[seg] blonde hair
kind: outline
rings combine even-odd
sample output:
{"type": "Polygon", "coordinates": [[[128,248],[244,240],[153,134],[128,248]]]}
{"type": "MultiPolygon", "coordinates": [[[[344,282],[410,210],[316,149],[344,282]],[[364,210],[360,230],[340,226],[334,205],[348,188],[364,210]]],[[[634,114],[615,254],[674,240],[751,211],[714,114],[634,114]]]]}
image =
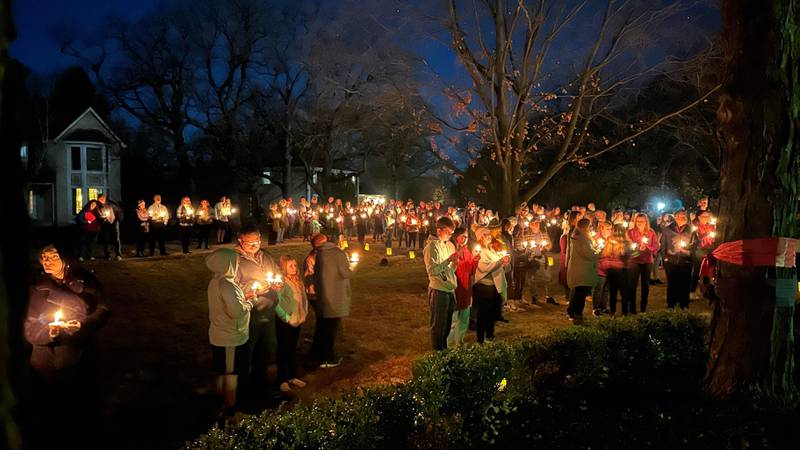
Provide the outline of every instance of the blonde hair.
{"type": "Polygon", "coordinates": [[[647,214],[643,213],[637,213],[634,218],[633,220],[634,228],[635,228],[639,229],[636,227],[636,221],[640,218],[644,218],[645,220],[645,233],[650,231],[651,230],[649,218],[647,214]]]}

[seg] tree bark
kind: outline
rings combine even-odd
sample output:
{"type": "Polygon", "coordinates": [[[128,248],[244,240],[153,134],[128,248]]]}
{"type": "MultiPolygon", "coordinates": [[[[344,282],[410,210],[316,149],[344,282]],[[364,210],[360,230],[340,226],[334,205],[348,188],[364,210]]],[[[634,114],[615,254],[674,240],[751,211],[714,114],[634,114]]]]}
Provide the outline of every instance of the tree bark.
{"type": "Polygon", "coordinates": [[[19,408],[15,395],[20,393],[24,384],[25,356],[22,326],[26,312],[28,300],[27,284],[22,281],[27,279],[29,247],[29,222],[23,199],[24,171],[21,164],[19,150],[22,138],[18,132],[9,126],[14,105],[9,105],[5,95],[5,72],[9,60],[8,47],[15,37],[10,0],[0,0],[0,134],[3,138],[0,142],[0,165],[3,169],[2,177],[6,193],[0,201],[0,206],[6,214],[6,226],[15,231],[0,234],[0,447],[12,449],[22,448],[22,444],[19,427],[12,413],[19,408]]]}
{"type": "MultiPolygon", "coordinates": [[[[800,23],[800,4],[793,0],[724,0],[722,4],[722,44],[726,68],[724,86],[717,113],[723,149],[720,176],[720,218],[717,232],[723,242],[771,236],[794,237],[798,235],[797,203],[800,181],[800,151],[797,144],[797,134],[800,115],[800,81],[798,75],[800,52],[796,31],[800,23]]],[[[721,263],[718,272],[717,295],[712,322],[705,388],[713,396],[724,398],[751,389],[780,404],[788,405],[797,401],[797,378],[794,359],[794,302],[776,302],[775,283],[778,279],[796,279],[796,269],[739,266],[721,263]]]]}

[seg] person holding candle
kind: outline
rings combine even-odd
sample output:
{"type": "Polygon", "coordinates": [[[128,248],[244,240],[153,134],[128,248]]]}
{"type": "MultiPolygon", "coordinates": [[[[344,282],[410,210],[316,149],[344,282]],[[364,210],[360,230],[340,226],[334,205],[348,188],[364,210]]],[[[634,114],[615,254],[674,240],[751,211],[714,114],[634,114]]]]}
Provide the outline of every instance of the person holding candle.
{"type": "Polygon", "coordinates": [[[221,244],[228,241],[226,240],[230,238],[230,220],[232,213],[232,207],[229,198],[223,195],[214,207],[214,216],[217,226],[217,244],[221,244]]]}
{"type": "Polygon", "coordinates": [[[597,270],[598,255],[593,244],[590,234],[591,220],[584,218],[578,221],[570,237],[567,260],[567,283],[570,289],[570,299],[567,311],[569,317],[575,324],[580,324],[583,319],[583,314],[586,298],[591,294],[592,288],[597,282],[597,270]]]}
{"type": "Polygon", "coordinates": [[[507,297],[507,288],[506,273],[510,268],[511,258],[507,250],[496,250],[490,230],[484,227],[476,229],[476,236],[481,249],[473,284],[473,296],[475,305],[477,309],[476,326],[477,341],[480,345],[487,339],[491,341],[494,340],[495,323],[499,315],[500,305],[507,297]]]}
{"type": "Polygon", "coordinates": [[[603,254],[612,237],[613,231],[612,225],[608,222],[598,222],[594,229],[597,229],[592,239],[594,247],[599,255],[597,276],[597,283],[593,286],[592,293],[592,299],[593,315],[598,316],[610,312],[608,303],[609,284],[607,276],[607,271],[609,263],[614,263],[613,254],[610,250],[605,255],[611,256],[611,260],[603,254]]]}
{"type": "Polygon", "coordinates": [[[468,239],[467,230],[463,228],[457,228],[451,237],[455,246],[458,259],[455,271],[457,282],[455,290],[456,303],[452,318],[451,328],[447,340],[447,347],[452,348],[462,345],[469,327],[470,315],[470,309],[472,302],[472,289],[475,271],[480,257],[480,246],[468,246],[468,239]]]}
{"type": "Polygon", "coordinates": [[[192,232],[195,221],[195,212],[191,200],[188,196],[184,196],[181,201],[180,205],[176,211],[179,233],[183,254],[187,254],[191,253],[189,249],[192,232]]]}
{"type": "Polygon", "coordinates": [[[246,292],[253,292],[256,303],[256,307],[252,311],[249,323],[248,364],[250,376],[248,380],[249,388],[257,395],[261,395],[268,387],[267,374],[268,365],[276,359],[277,343],[275,324],[275,305],[277,298],[271,290],[272,286],[267,279],[267,274],[279,274],[279,268],[275,263],[272,257],[261,248],[262,241],[260,232],[256,224],[248,223],[243,226],[237,240],[238,244],[235,250],[239,258],[235,280],[238,286],[246,292]],[[257,289],[253,289],[254,283],[258,283],[257,289]]]}
{"type": "Polygon", "coordinates": [[[674,213],[674,223],[664,229],[662,239],[664,246],[664,266],[667,279],[667,306],[672,309],[678,306],[682,309],[686,309],[689,305],[692,270],[692,262],[691,247],[693,235],[686,211],[681,209],[674,213]]]}
{"type": "Polygon", "coordinates": [[[317,306],[319,313],[316,320],[321,320],[320,329],[321,334],[319,348],[322,356],[320,368],[330,368],[338,366],[341,362],[336,353],[335,348],[336,341],[342,318],[349,316],[351,304],[350,278],[352,274],[350,263],[344,252],[336,245],[331,242],[324,242],[317,250],[314,266],[314,284],[317,297],[317,306]]]}
{"type": "Polygon", "coordinates": [[[213,225],[213,220],[212,211],[210,208],[210,203],[204,199],[200,201],[200,206],[196,213],[196,225],[198,229],[198,240],[196,249],[200,249],[203,248],[208,249],[209,236],[213,225]]]}
{"type": "Polygon", "coordinates": [[[144,257],[145,244],[148,239],[150,228],[150,217],[147,210],[144,199],[140,199],[137,203],[136,213],[138,224],[136,234],[136,257],[144,257]]]}
{"type": "Polygon", "coordinates": [[[548,234],[542,231],[542,222],[534,220],[520,237],[517,244],[518,249],[522,248],[527,264],[525,271],[520,275],[521,285],[518,289],[522,293],[526,279],[531,278],[531,302],[536,305],[539,301],[539,293],[543,292],[545,300],[548,304],[557,304],[554,298],[549,295],[549,283],[551,279],[551,275],[548,263],[547,252],[551,250],[551,244],[548,234]]]}
{"type": "MultiPolygon", "coordinates": [[[[703,259],[716,245],[716,224],[710,211],[705,209],[699,211],[694,225],[696,228],[693,233],[692,239],[690,244],[692,265],[692,272],[690,286],[690,295],[693,300],[699,299],[695,292],[698,284],[700,267],[703,259]]],[[[707,197],[705,203],[707,207],[707,197]]]]}
{"type": "Polygon", "coordinates": [[[627,238],[627,229],[621,224],[616,224],[611,226],[612,232],[610,236],[606,238],[603,244],[598,265],[598,270],[603,270],[605,273],[608,295],[608,301],[609,311],[613,317],[616,315],[617,308],[617,297],[619,293],[620,298],[621,314],[627,315],[630,302],[629,297],[627,266],[627,260],[630,253],[629,242],[627,238]]]}
{"type": "Polygon", "coordinates": [[[659,250],[659,242],[655,233],[650,227],[648,216],[643,213],[637,213],[634,218],[633,227],[629,230],[628,235],[631,245],[632,255],[628,262],[629,288],[630,292],[629,297],[630,302],[629,313],[636,314],[636,293],[637,285],[641,280],[641,298],[639,312],[646,312],[649,294],[649,279],[654,253],[659,250]]]}
{"type": "Polygon", "coordinates": [[[150,224],[149,256],[154,256],[156,242],[158,243],[160,255],[163,256],[167,255],[165,244],[165,238],[166,226],[170,218],[168,209],[161,202],[161,196],[157,193],[153,198],[153,203],[148,208],[148,213],[151,219],[150,224]]]}
{"type": "Polygon", "coordinates": [[[220,413],[220,418],[229,417],[235,413],[239,376],[247,375],[249,358],[249,325],[251,318],[251,311],[255,305],[256,289],[244,289],[236,280],[239,269],[240,255],[234,250],[226,248],[219,248],[206,258],[206,266],[215,274],[208,286],[209,330],[209,340],[212,347],[212,359],[217,377],[217,393],[223,397],[223,407],[220,413]]]}
{"type": "Polygon", "coordinates": [[[80,240],[79,261],[89,260],[94,262],[95,258],[93,255],[95,244],[101,231],[101,218],[98,208],[98,204],[96,200],[90,200],[84,207],[77,219],[81,227],[80,234],[80,240]]]}
{"type": "Polygon", "coordinates": [[[423,251],[423,257],[428,277],[428,302],[430,310],[430,329],[432,346],[433,350],[442,350],[447,348],[447,339],[452,325],[453,313],[456,307],[455,290],[457,286],[456,271],[458,256],[450,239],[455,229],[453,221],[448,216],[442,216],[436,222],[436,235],[430,237],[423,251]]]}
{"type": "Polygon", "coordinates": [[[411,251],[415,248],[417,244],[417,240],[420,227],[420,222],[416,214],[413,210],[409,210],[406,220],[406,230],[407,246],[411,251]]]}
{"type": "Polygon", "coordinates": [[[285,277],[285,281],[277,292],[276,314],[279,319],[276,323],[277,347],[278,345],[277,359],[278,379],[280,392],[289,393],[293,387],[302,388],[306,386],[305,382],[296,377],[296,361],[297,345],[300,334],[301,325],[305,322],[308,312],[308,301],[302,278],[300,274],[297,261],[291,255],[283,255],[280,259],[281,270],[285,277]]]}
{"type": "Polygon", "coordinates": [[[120,236],[120,224],[123,219],[124,213],[121,207],[115,202],[108,199],[107,195],[105,193],[98,195],[98,209],[100,213],[101,221],[101,239],[103,243],[105,260],[111,260],[112,256],[109,250],[109,244],[113,247],[114,253],[114,257],[117,261],[122,260],[120,236]]]}
{"type": "Polygon", "coordinates": [[[24,338],[33,346],[29,362],[31,368],[30,383],[32,397],[28,399],[31,424],[41,424],[48,427],[31,434],[33,441],[28,443],[31,448],[56,448],[48,445],[64,443],[52,442],[64,438],[87,424],[98,421],[101,402],[98,390],[97,371],[94,347],[94,337],[108,320],[110,310],[103,304],[102,288],[98,279],[89,271],[76,264],[64,261],[55,247],[49,244],[40,251],[39,259],[43,272],[31,287],[26,319],[24,325],[24,338]],[[55,407],[53,401],[70,408],[55,407]]]}

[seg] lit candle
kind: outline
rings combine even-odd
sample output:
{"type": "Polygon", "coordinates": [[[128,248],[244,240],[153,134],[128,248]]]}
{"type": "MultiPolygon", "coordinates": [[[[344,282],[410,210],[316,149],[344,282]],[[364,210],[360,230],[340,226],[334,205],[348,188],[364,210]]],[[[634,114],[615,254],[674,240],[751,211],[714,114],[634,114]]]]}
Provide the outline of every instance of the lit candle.
{"type": "Polygon", "coordinates": [[[476,254],[477,253],[481,252],[482,249],[480,245],[476,245],[473,250],[476,254]]]}
{"type": "Polygon", "coordinates": [[[186,210],[186,214],[188,215],[192,215],[194,214],[194,210],[191,208],[187,208],[186,210]]]}
{"type": "Polygon", "coordinates": [[[713,230],[712,232],[708,233],[708,236],[713,239],[714,237],[715,239],[716,234],[713,230]]]}
{"type": "Polygon", "coordinates": [[[253,292],[257,292],[260,289],[261,285],[258,281],[254,281],[251,287],[251,288],[253,292]]]}
{"type": "Polygon", "coordinates": [[[231,211],[231,213],[236,213],[237,211],[237,209],[236,208],[232,208],[231,211]]]}
{"type": "Polygon", "coordinates": [[[48,325],[54,327],[63,327],[66,323],[62,320],[63,316],[63,312],[60,308],[54,315],[54,321],[49,323],[48,325]]]}
{"type": "Polygon", "coordinates": [[[537,247],[535,246],[537,245],[535,240],[531,240],[528,244],[529,246],[533,248],[533,247],[537,247]]]}
{"type": "Polygon", "coordinates": [[[685,248],[687,245],[686,241],[682,240],[680,240],[679,244],[681,248],[685,248]]]}
{"type": "Polygon", "coordinates": [[[548,245],[549,241],[545,239],[544,238],[541,242],[541,246],[544,247],[548,245]]]}
{"type": "Polygon", "coordinates": [[[605,243],[605,240],[603,238],[599,238],[601,239],[598,239],[597,243],[600,248],[603,248],[605,243]]]}
{"type": "Polygon", "coordinates": [[[274,274],[271,272],[267,272],[266,277],[266,282],[271,284],[272,283],[275,281],[274,274]]]}
{"type": "Polygon", "coordinates": [[[358,253],[353,253],[350,258],[350,262],[354,265],[358,263],[360,258],[358,253]]]}
{"type": "Polygon", "coordinates": [[[635,250],[637,249],[637,245],[636,243],[632,243],[631,245],[631,249],[635,250]]]}
{"type": "Polygon", "coordinates": [[[342,217],[340,216],[336,218],[336,222],[339,223],[343,222],[342,221],[342,217]]]}
{"type": "Polygon", "coordinates": [[[717,221],[718,220],[714,217],[713,216],[710,220],[710,224],[712,225],[716,225],[717,221]]]}
{"type": "Polygon", "coordinates": [[[417,225],[417,221],[416,219],[412,219],[411,222],[412,225],[417,225]]]}
{"type": "Polygon", "coordinates": [[[643,244],[647,244],[649,241],[650,240],[646,237],[642,237],[642,239],[641,240],[643,244]]]}
{"type": "Polygon", "coordinates": [[[505,250],[501,250],[499,253],[502,258],[506,258],[504,257],[508,256],[508,252],[505,250]]]}
{"type": "Polygon", "coordinates": [[[697,231],[697,227],[696,226],[692,226],[691,229],[692,233],[693,232],[697,231]]]}
{"type": "Polygon", "coordinates": [[[523,241],[522,244],[523,248],[527,248],[528,247],[528,243],[527,241],[523,241]]]}
{"type": "Polygon", "coordinates": [[[551,224],[554,225],[558,224],[557,223],[557,218],[556,220],[555,218],[551,220],[551,224]]]}
{"type": "Polygon", "coordinates": [[[624,220],[623,225],[626,228],[628,228],[629,224],[626,220],[625,222],[624,220]]]}
{"type": "Polygon", "coordinates": [[[425,225],[423,226],[428,226],[429,224],[429,220],[426,219],[423,224],[425,225]]]}

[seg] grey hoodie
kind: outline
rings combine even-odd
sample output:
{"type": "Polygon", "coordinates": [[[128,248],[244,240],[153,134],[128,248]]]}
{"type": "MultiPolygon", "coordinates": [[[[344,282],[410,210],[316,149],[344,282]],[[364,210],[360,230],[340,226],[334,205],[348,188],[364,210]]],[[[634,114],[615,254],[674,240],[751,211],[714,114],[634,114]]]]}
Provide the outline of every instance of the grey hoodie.
{"type": "Polygon", "coordinates": [[[245,293],[235,282],[238,266],[238,255],[236,251],[226,248],[216,250],[206,258],[206,265],[215,274],[208,286],[208,299],[210,324],[209,331],[209,340],[212,345],[222,347],[233,347],[241,345],[247,342],[250,311],[253,305],[250,301],[245,299],[245,293]]]}
{"type": "Polygon", "coordinates": [[[449,241],[442,241],[436,235],[429,237],[423,252],[425,265],[429,280],[429,289],[433,289],[445,292],[454,292],[457,285],[455,272],[456,266],[448,260],[455,252],[455,247],[453,243],[449,241]]]}

